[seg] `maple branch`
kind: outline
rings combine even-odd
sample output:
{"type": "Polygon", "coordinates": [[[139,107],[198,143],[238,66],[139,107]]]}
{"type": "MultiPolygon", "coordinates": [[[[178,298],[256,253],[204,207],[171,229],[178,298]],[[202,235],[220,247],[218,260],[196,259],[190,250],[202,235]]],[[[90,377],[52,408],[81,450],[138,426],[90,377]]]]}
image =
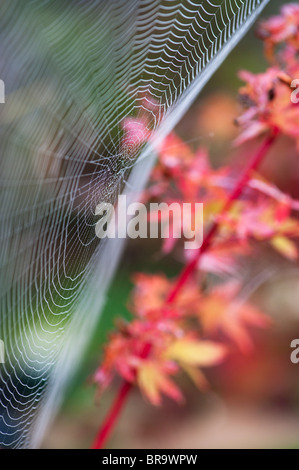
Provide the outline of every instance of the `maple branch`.
{"type": "Polygon", "coordinates": [[[91,449],[101,449],[105,444],[112,430],[115,423],[119,416],[128,395],[133,385],[129,382],[123,381],[119,389],[116,397],[102,425],[92,445],[91,449]]]}
{"type": "Polygon", "coordinates": [[[219,218],[230,210],[234,202],[238,199],[247,183],[250,178],[251,173],[256,170],[272,145],[279,133],[278,129],[274,128],[271,132],[267,139],[266,138],[255,155],[253,156],[237,181],[231,193],[228,197],[223,207],[217,215],[208,232],[197,252],[192,260],[185,266],[168,296],[165,303],[172,303],[183,286],[197,267],[199,261],[203,253],[207,251],[211,244],[215,235],[217,234],[220,226],[219,218]]]}
{"type": "MultiPolygon", "coordinates": [[[[196,269],[201,256],[210,247],[212,242],[220,227],[219,217],[229,211],[233,204],[240,196],[249,179],[252,172],[257,169],[280,132],[274,127],[270,134],[263,142],[257,152],[250,160],[237,181],[232,191],[211,226],[201,246],[197,251],[193,259],[184,268],[178,278],[173,288],[166,299],[166,304],[172,303],[191,275],[196,269]]],[[[119,389],[115,399],[98,433],[92,446],[92,449],[101,449],[105,444],[122,410],[128,395],[134,385],[124,380],[119,389]]],[[[141,358],[146,358],[150,351],[150,345],[146,345],[141,355],[141,358]]]]}
{"type": "MultiPolygon", "coordinates": [[[[132,383],[124,380],[120,386],[118,392],[106,417],[92,445],[91,449],[102,449],[104,446],[113,428],[113,427],[121,412],[127,397],[130,391],[133,387],[132,383]]],[[[150,343],[146,343],[140,355],[140,358],[143,359],[149,355],[151,347],[150,343]]]]}

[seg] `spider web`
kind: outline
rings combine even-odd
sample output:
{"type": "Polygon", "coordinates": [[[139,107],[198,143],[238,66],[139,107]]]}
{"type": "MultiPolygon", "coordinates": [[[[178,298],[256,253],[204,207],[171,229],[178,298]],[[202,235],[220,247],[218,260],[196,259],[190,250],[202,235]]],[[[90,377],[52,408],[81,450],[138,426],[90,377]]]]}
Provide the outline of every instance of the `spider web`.
{"type": "Polygon", "coordinates": [[[99,240],[95,233],[96,217],[95,210],[99,201],[114,202],[121,191],[134,201],[144,186],[153,163],[157,144],[177,123],[216,68],[248,28],[268,0],[140,0],[82,1],[51,0],[3,0],[1,4],[0,27],[0,71],[6,87],[6,103],[0,105],[1,197],[0,303],[1,307],[0,338],[5,342],[5,363],[0,365],[0,442],[3,447],[35,447],[39,445],[44,433],[60,402],[65,387],[78,362],[98,318],[106,291],[122,250],[123,240],[99,240]],[[126,134],[122,125],[128,117],[134,122],[142,122],[152,136],[149,144],[144,145],[143,129],[126,134]]]}

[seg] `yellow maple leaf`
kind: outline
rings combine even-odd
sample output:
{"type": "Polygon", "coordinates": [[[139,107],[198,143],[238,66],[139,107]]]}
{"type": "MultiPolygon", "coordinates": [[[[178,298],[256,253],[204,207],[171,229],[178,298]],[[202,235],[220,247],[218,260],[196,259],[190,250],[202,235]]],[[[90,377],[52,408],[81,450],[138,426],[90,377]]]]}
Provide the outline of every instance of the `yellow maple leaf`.
{"type": "Polygon", "coordinates": [[[154,362],[152,361],[144,361],[138,370],[137,375],[137,381],[140,388],[143,393],[153,405],[160,405],[161,401],[161,392],[178,402],[183,402],[183,397],[180,391],[174,383],[167,376],[163,371],[163,368],[154,362]]]}
{"type": "Polygon", "coordinates": [[[280,253],[290,259],[293,260],[297,259],[298,255],[298,251],[295,243],[288,238],[283,236],[279,236],[272,237],[271,242],[272,246],[280,253]]]}
{"type": "Polygon", "coordinates": [[[222,345],[215,342],[203,340],[197,340],[185,338],[174,341],[168,348],[165,353],[165,357],[187,365],[206,366],[216,365],[222,361],[226,354],[226,348],[222,345]]]}

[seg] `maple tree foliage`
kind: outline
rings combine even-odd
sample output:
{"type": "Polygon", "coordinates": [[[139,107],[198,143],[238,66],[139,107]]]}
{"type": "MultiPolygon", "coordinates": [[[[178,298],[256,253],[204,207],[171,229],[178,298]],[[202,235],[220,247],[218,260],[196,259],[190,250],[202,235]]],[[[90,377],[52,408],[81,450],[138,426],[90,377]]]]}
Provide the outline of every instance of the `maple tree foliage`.
{"type": "MultiPolygon", "coordinates": [[[[207,148],[199,148],[195,151],[175,133],[171,133],[160,145],[158,161],[153,171],[150,183],[143,196],[144,200],[179,204],[200,202],[204,203],[203,227],[206,234],[211,224],[217,223],[217,230],[211,243],[198,259],[194,273],[177,294],[172,302],[167,301],[176,281],[163,274],[136,273],[133,277],[134,288],[128,303],[133,319],[129,322],[119,321],[104,348],[102,361],[93,378],[100,391],[106,390],[116,375],[139,387],[145,397],[154,405],[159,405],[163,394],[179,402],[183,402],[183,394],[175,380],[179,373],[185,372],[199,388],[205,390],[208,386],[203,369],[217,365],[224,361],[233,346],[248,353],[253,346],[250,333],[252,327],[264,328],[270,324],[270,319],[255,306],[241,299],[242,284],[237,274],[240,259],[254,255],[257,245],[263,243],[291,261],[298,260],[297,241],[299,237],[299,224],[297,216],[299,203],[256,172],[252,173],[242,188],[242,194],[226,212],[220,211],[232,190],[236,179],[234,169],[227,165],[213,169],[207,148]]],[[[240,77],[245,83],[238,94],[244,110],[235,120],[240,132],[233,144],[242,147],[249,141],[254,142],[273,130],[293,140],[299,152],[299,105],[290,100],[292,80],[299,76],[299,4],[290,4],[282,7],[280,14],[260,23],[258,34],[263,41],[270,66],[264,73],[254,74],[248,71],[240,71],[240,77]]],[[[170,237],[163,239],[162,250],[165,254],[173,253],[186,267],[194,255],[193,250],[184,249],[182,241],[171,236],[177,226],[183,229],[184,220],[174,214],[170,221],[170,237]]],[[[147,120],[144,116],[140,120],[127,118],[123,125],[124,134],[123,146],[149,139],[147,120]]],[[[163,219],[163,212],[151,214],[149,222],[163,219]]]]}

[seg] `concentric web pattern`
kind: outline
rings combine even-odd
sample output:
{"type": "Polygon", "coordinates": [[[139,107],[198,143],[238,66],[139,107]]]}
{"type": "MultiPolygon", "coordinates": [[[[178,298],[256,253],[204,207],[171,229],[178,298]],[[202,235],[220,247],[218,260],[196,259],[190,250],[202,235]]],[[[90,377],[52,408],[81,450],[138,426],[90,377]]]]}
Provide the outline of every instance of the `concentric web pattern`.
{"type": "Polygon", "coordinates": [[[161,138],[175,125],[219,63],[248,28],[267,0],[112,0],[107,1],[27,0],[2,0],[0,19],[0,73],[6,87],[6,103],[0,106],[1,185],[0,266],[0,296],[1,314],[0,337],[5,343],[5,364],[0,364],[0,442],[3,447],[37,447],[61,397],[63,390],[80,357],[99,314],[104,295],[121,252],[122,240],[99,240],[95,234],[95,208],[100,201],[115,202],[117,195],[124,191],[133,200],[145,183],[154,159],[154,149],[161,138]],[[149,135],[151,144],[144,145],[149,135]]]}

